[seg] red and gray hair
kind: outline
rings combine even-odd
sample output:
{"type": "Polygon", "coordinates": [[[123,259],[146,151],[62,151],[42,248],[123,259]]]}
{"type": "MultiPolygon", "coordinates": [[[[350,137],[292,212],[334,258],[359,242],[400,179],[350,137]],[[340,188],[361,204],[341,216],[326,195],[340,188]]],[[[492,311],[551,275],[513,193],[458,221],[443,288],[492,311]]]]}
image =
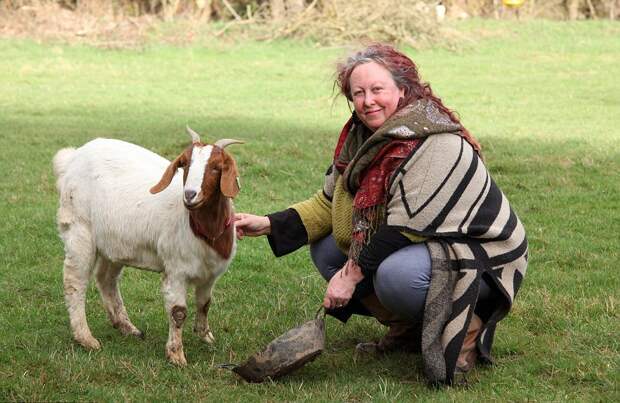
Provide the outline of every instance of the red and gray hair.
{"type": "MultiPolygon", "coordinates": [[[[398,110],[420,99],[428,99],[433,101],[439,109],[446,113],[454,123],[461,123],[455,113],[445,106],[439,97],[434,94],[429,84],[421,80],[416,64],[407,56],[389,45],[377,43],[369,46],[353,54],[337,65],[335,84],[339,91],[343,95],[351,102],[352,98],[350,82],[350,77],[354,69],[361,64],[375,62],[388,70],[397,86],[404,90],[404,97],[399,101],[398,110]]],[[[467,129],[463,128],[462,136],[479,152],[481,147],[477,140],[471,135],[467,129]]]]}

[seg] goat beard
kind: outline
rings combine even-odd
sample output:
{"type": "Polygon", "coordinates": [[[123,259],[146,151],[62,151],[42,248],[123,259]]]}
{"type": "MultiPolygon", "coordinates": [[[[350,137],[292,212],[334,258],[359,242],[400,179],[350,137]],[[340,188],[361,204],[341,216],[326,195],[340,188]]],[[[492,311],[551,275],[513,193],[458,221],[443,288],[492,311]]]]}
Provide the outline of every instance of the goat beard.
{"type": "Polygon", "coordinates": [[[198,207],[189,209],[190,221],[190,225],[195,235],[210,240],[214,240],[222,236],[230,225],[232,218],[231,204],[228,198],[220,192],[212,196],[198,207]]]}

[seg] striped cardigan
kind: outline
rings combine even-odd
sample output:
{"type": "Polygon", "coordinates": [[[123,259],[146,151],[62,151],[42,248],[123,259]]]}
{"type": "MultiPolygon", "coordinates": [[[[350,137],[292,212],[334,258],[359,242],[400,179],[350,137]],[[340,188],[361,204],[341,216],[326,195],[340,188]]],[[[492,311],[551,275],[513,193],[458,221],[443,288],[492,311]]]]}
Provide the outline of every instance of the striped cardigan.
{"type": "MultiPolygon", "coordinates": [[[[501,292],[501,301],[494,301],[496,306],[488,307],[484,326],[476,344],[483,361],[490,362],[490,351],[497,322],[508,314],[526,271],[528,250],[524,228],[505,197],[490,176],[483,162],[467,141],[452,132],[425,137],[423,144],[410,155],[393,176],[390,187],[390,198],[387,208],[387,224],[429,238],[427,242],[432,259],[432,275],[423,319],[422,348],[425,375],[433,383],[453,383],[457,359],[473,313],[486,307],[475,307],[482,274],[501,292]]],[[[401,132],[408,128],[399,126],[401,132]]]]}

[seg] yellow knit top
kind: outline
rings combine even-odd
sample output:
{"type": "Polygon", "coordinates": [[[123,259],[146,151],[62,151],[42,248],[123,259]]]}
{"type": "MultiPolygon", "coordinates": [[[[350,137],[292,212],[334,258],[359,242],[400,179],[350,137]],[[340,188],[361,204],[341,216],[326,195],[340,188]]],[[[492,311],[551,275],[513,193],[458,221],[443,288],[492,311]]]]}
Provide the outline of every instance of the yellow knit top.
{"type": "MultiPolygon", "coordinates": [[[[307,232],[308,238],[308,243],[312,243],[332,233],[337,246],[346,255],[348,253],[351,242],[352,226],[353,198],[342,186],[342,176],[338,176],[335,186],[333,198],[331,202],[327,199],[322,190],[317,191],[312,197],[307,200],[297,203],[291,206],[299,215],[307,232]]],[[[426,238],[410,233],[403,232],[401,233],[413,242],[422,242],[426,238]]]]}

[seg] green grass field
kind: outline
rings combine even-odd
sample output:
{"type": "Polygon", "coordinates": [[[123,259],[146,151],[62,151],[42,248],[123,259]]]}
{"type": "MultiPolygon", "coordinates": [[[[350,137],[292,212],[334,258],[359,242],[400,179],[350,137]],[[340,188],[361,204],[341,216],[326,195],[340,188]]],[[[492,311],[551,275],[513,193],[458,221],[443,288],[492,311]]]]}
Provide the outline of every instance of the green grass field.
{"type": "Polygon", "coordinates": [[[276,260],[264,239],[245,239],[240,243],[236,259],[216,287],[209,321],[218,343],[209,347],[192,334],[193,305],[183,339],[189,366],[177,369],[163,358],[168,328],[157,274],[127,269],[121,285],[127,308],[135,324],[146,332],[146,341],[121,337],[108,323],[93,283],[88,294],[89,326],[104,348],[89,354],[72,341],[62,290],[63,249],[55,225],[57,200],[50,160],[59,147],[80,145],[96,137],[113,137],[133,142],[172,158],[189,143],[183,127],[188,124],[211,140],[227,136],[247,140],[247,145],[230,147],[241,169],[243,190],[236,201],[237,210],[262,214],[282,209],[318,190],[341,126],[349,111],[342,98],[332,102],[333,63],[346,51],[290,42],[237,44],[207,43],[181,48],[152,44],[140,50],[105,50],[86,47],[0,40],[0,351],[0,400],[53,401],[81,400],[378,401],[436,400],[441,401],[620,401],[620,258],[620,27],[617,23],[499,22],[472,21],[458,28],[483,37],[454,52],[441,49],[408,52],[435,90],[482,142],[488,167],[526,226],[530,243],[530,267],[511,315],[498,326],[494,351],[496,365],[491,369],[476,369],[469,377],[469,386],[434,390],[424,385],[419,355],[396,354],[381,358],[353,357],[356,342],[382,336],[383,329],[370,318],[355,317],[346,326],[327,318],[327,351],[309,366],[278,382],[256,385],[243,383],[233,373],[216,368],[219,363],[242,361],[284,331],[312,317],[322,298],[324,286],[305,249],[276,260]]]}

